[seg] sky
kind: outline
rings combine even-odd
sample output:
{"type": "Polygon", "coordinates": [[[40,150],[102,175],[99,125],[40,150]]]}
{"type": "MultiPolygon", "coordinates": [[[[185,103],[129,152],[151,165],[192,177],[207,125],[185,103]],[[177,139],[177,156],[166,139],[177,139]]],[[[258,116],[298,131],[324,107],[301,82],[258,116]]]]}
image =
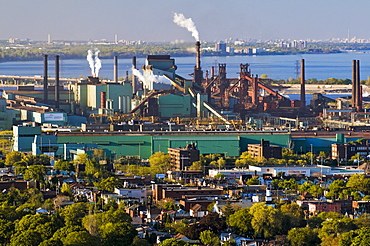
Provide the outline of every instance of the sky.
{"type": "Polygon", "coordinates": [[[0,39],[5,40],[10,38],[31,39],[37,41],[47,40],[49,33],[52,40],[86,41],[104,39],[114,41],[116,34],[119,40],[142,40],[150,42],[183,40],[190,41],[195,40],[186,29],[178,26],[173,21],[173,13],[181,13],[188,18],[192,18],[200,35],[200,39],[206,41],[218,41],[230,38],[249,39],[292,39],[299,40],[314,39],[347,38],[349,32],[351,37],[370,39],[370,16],[367,12],[370,8],[370,0],[309,0],[305,1],[289,0],[163,0],[17,0],[1,0],[0,39]]]}

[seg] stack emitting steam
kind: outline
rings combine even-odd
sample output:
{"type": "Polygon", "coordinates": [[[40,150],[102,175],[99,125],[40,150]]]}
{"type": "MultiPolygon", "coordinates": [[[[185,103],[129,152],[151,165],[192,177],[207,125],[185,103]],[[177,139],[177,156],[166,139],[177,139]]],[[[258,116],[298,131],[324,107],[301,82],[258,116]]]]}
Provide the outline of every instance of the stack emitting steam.
{"type": "Polygon", "coordinates": [[[99,59],[99,55],[100,51],[96,48],[93,50],[95,51],[94,54],[92,50],[88,50],[87,60],[89,64],[91,71],[92,76],[94,77],[98,77],[99,75],[99,71],[102,66],[101,64],[101,60],[99,59]]]}
{"type": "Polygon", "coordinates": [[[194,37],[196,41],[199,41],[199,34],[194,23],[191,18],[188,18],[188,19],[182,14],[174,13],[174,17],[173,19],[174,23],[181,27],[187,28],[186,29],[190,32],[191,32],[193,37],[194,37]]]}
{"type": "Polygon", "coordinates": [[[150,83],[155,82],[153,83],[171,84],[170,81],[163,76],[161,75],[155,75],[154,76],[153,71],[149,71],[143,74],[137,69],[133,67],[132,68],[132,73],[143,83],[146,88],[151,88],[150,83]]]}

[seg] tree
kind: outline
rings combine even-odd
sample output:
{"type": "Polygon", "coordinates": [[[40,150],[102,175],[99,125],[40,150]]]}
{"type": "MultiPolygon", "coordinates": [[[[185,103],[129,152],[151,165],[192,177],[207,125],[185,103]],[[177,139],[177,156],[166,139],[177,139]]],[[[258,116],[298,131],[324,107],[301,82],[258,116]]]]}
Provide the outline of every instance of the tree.
{"type": "Polygon", "coordinates": [[[216,234],[211,231],[207,230],[201,232],[199,237],[201,241],[204,245],[209,245],[216,246],[220,245],[220,240],[216,234]]]}
{"type": "Polygon", "coordinates": [[[288,233],[288,237],[287,237],[291,245],[298,246],[311,246],[320,245],[321,240],[320,239],[316,231],[308,227],[304,227],[306,228],[295,228],[291,229],[288,233]]]}
{"type": "Polygon", "coordinates": [[[81,226],[82,224],[82,218],[86,216],[88,213],[88,207],[86,203],[78,202],[80,203],[75,203],[68,206],[61,211],[61,215],[64,217],[65,223],[68,226],[81,226]]]}
{"type": "Polygon", "coordinates": [[[357,236],[353,238],[353,240],[351,246],[363,246],[370,245],[370,228],[366,227],[362,228],[361,228],[357,230],[356,229],[357,236]]]}
{"type": "Polygon", "coordinates": [[[63,160],[61,159],[56,162],[55,161],[54,168],[54,169],[58,170],[67,171],[74,171],[75,169],[73,163],[66,160],[63,160]]]}
{"type": "Polygon", "coordinates": [[[0,219],[0,243],[1,245],[5,245],[5,241],[6,243],[11,237],[14,233],[14,231],[15,227],[14,222],[4,219],[0,219]]]}
{"type": "Polygon", "coordinates": [[[11,237],[10,244],[12,246],[18,246],[22,245],[33,246],[37,246],[43,241],[40,234],[37,232],[33,230],[26,230],[15,234],[11,237]]]}
{"type": "Polygon", "coordinates": [[[359,191],[366,195],[369,194],[370,188],[370,180],[367,178],[366,178],[364,174],[354,174],[349,178],[347,183],[346,186],[350,188],[354,191],[359,191]]]}
{"type": "Polygon", "coordinates": [[[328,188],[329,190],[330,191],[326,194],[326,198],[327,197],[331,199],[335,199],[339,198],[342,192],[346,185],[344,181],[340,179],[336,179],[338,180],[334,180],[332,184],[330,184],[328,188]]]}
{"type": "Polygon", "coordinates": [[[210,212],[212,213],[208,213],[205,217],[204,215],[201,220],[200,219],[199,224],[204,225],[209,230],[213,232],[218,233],[225,229],[227,227],[225,218],[220,216],[219,214],[215,212],[210,212]]]}
{"type": "Polygon", "coordinates": [[[163,242],[158,245],[160,246],[189,246],[189,244],[182,240],[174,239],[176,238],[170,238],[172,239],[167,239],[163,241],[163,242]]]}
{"type": "Polygon", "coordinates": [[[259,181],[258,177],[253,177],[249,179],[248,179],[246,183],[248,185],[259,185],[260,183],[260,179],[259,181]]]}
{"type": "Polygon", "coordinates": [[[22,159],[26,164],[27,166],[36,165],[50,165],[50,157],[46,155],[42,154],[43,155],[24,155],[22,159]]]}
{"type": "Polygon", "coordinates": [[[233,214],[229,216],[228,220],[227,218],[227,223],[232,229],[234,231],[238,234],[245,236],[252,236],[253,234],[253,229],[251,223],[253,217],[251,213],[249,212],[249,208],[244,208],[237,211],[233,214]]]}
{"type": "Polygon", "coordinates": [[[150,156],[149,160],[150,166],[152,170],[152,174],[153,176],[156,174],[162,173],[166,173],[171,168],[169,160],[170,160],[170,158],[168,154],[164,154],[163,152],[157,152],[150,156]]]}
{"type": "Polygon", "coordinates": [[[273,207],[265,205],[264,203],[257,203],[250,208],[250,212],[253,216],[251,223],[253,229],[256,236],[261,236],[264,238],[269,239],[281,232],[282,225],[282,221],[283,216],[280,210],[274,209],[273,207]]]}
{"type": "Polygon", "coordinates": [[[44,183],[45,181],[44,176],[46,172],[45,169],[46,168],[42,165],[33,165],[28,167],[24,174],[24,179],[28,179],[33,180],[40,183],[44,183]]]}
{"type": "Polygon", "coordinates": [[[99,242],[96,237],[95,237],[91,235],[86,231],[75,231],[70,233],[66,236],[66,237],[62,239],[63,245],[68,246],[98,246],[99,244],[99,242]]]}
{"type": "Polygon", "coordinates": [[[68,183],[63,183],[61,190],[61,192],[63,195],[70,196],[72,195],[72,192],[70,187],[68,183]]]}
{"type": "Polygon", "coordinates": [[[109,222],[109,223],[104,224],[99,227],[99,232],[103,245],[111,246],[120,245],[130,245],[137,234],[137,232],[133,226],[129,223],[127,222],[117,223],[113,223],[109,222]]]}
{"type": "Polygon", "coordinates": [[[10,153],[6,154],[5,165],[9,166],[13,166],[16,162],[20,162],[22,159],[23,155],[22,153],[17,151],[12,151],[14,152],[8,152],[10,153]]]}
{"type": "Polygon", "coordinates": [[[79,155],[78,153],[76,160],[75,158],[75,163],[78,164],[86,164],[87,160],[89,160],[89,158],[88,154],[84,153],[80,153],[79,155]]]}
{"type": "Polygon", "coordinates": [[[322,227],[319,233],[319,236],[324,242],[325,238],[326,238],[332,235],[336,237],[341,234],[349,231],[355,228],[354,227],[353,220],[346,217],[343,218],[338,220],[339,219],[331,220],[327,220],[323,222],[322,223],[322,227]]]}
{"type": "Polygon", "coordinates": [[[290,204],[285,204],[280,207],[280,211],[281,211],[284,217],[284,221],[283,225],[285,229],[286,232],[288,232],[291,228],[296,227],[300,227],[302,224],[304,216],[303,217],[303,212],[301,208],[298,204],[294,203],[290,204]]]}
{"type": "Polygon", "coordinates": [[[110,192],[113,192],[115,188],[120,188],[118,187],[122,186],[122,183],[118,178],[114,177],[109,177],[105,179],[104,179],[98,183],[94,183],[98,188],[100,190],[106,190],[110,192]]]}
{"type": "Polygon", "coordinates": [[[150,246],[153,244],[151,244],[145,239],[141,239],[140,237],[136,236],[133,240],[133,241],[131,245],[132,246],[150,246]]]}
{"type": "Polygon", "coordinates": [[[194,161],[190,167],[189,166],[189,170],[200,170],[204,171],[204,167],[201,161],[194,161]]]}

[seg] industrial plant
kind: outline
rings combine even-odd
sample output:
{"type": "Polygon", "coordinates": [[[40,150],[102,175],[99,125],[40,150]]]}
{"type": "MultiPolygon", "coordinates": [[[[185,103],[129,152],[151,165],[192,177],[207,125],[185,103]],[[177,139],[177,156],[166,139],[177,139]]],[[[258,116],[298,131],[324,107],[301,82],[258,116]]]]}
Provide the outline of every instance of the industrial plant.
{"type": "Polygon", "coordinates": [[[60,78],[59,56],[55,54],[55,78],[48,77],[48,55],[44,55],[44,75],[32,77],[2,76],[2,80],[12,79],[15,84],[10,85],[2,84],[13,88],[2,91],[0,118],[1,125],[4,130],[13,128],[14,150],[36,154],[48,154],[58,158],[71,159],[85,149],[99,148],[104,149],[114,158],[122,156],[138,156],[145,159],[158,151],[167,153],[169,148],[184,148],[190,144],[202,154],[218,153],[230,156],[238,156],[248,149],[248,144],[259,144],[262,138],[273,145],[292,149],[296,152],[303,153],[313,149],[319,151],[330,151],[331,144],[340,144],[363,137],[369,128],[368,113],[363,110],[362,86],[360,84],[360,67],[359,60],[353,60],[352,69],[352,97],[348,98],[331,99],[320,93],[314,93],[309,103],[306,99],[305,60],[300,60],[300,73],[299,100],[292,100],[280,93],[281,87],[269,79],[253,74],[251,64],[241,64],[237,77],[228,77],[227,72],[227,64],[218,64],[204,71],[201,65],[201,44],[194,23],[188,21],[180,14],[175,14],[174,22],[180,26],[188,29],[196,39],[195,48],[194,70],[187,78],[178,75],[176,61],[168,55],[146,55],[145,64],[139,69],[137,65],[136,57],[132,57],[132,71],[127,71],[123,80],[118,78],[118,56],[114,56],[114,80],[110,81],[99,78],[99,71],[102,66],[98,49],[88,51],[87,60],[92,74],[82,79],[70,79],[60,78]],[[34,85],[22,85],[22,80],[34,80],[34,85]]]}

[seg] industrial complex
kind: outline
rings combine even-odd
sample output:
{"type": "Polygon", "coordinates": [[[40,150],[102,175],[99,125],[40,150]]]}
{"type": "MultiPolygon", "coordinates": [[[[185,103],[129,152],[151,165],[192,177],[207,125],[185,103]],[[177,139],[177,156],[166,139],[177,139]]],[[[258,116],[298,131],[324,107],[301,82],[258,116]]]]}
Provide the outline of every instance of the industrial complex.
{"type": "Polygon", "coordinates": [[[36,154],[47,154],[60,158],[71,159],[78,149],[102,148],[106,150],[114,157],[137,155],[144,159],[159,151],[167,153],[168,148],[184,148],[189,144],[194,144],[201,154],[218,153],[229,156],[237,156],[248,149],[248,144],[260,144],[261,138],[283,148],[292,148],[296,153],[331,151],[331,144],[341,144],[364,137],[363,131],[368,129],[367,114],[362,108],[362,88],[359,81],[359,60],[353,60],[353,75],[352,98],[333,100],[321,94],[314,94],[310,103],[306,103],[305,76],[305,61],[301,59],[300,92],[300,100],[292,100],[280,94],[275,85],[268,79],[263,79],[251,73],[250,64],[241,64],[238,78],[228,78],[226,70],[227,64],[220,64],[204,72],[201,66],[201,45],[198,40],[195,45],[195,66],[190,78],[184,78],[176,74],[177,67],[174,59],[167,55],[148,55],[141,70],[137,68],[136,57],[132,57],[132,74],[126,71],[126,76],[122,81],[118,81],[118,58],[114,56],[114,81],[100,80],[93,64],[92,75],[84,79],[59,79],[59,56],[55,56],[55,79],[48,76],[48,55],[44,55],[44,77],[35,77],[33,85],[24,84],[21,77],[13,77],[15,84],[12,89],[2,91],[0,119],[3,130],[13,129],[14,139],[14,150],[36,154]]]}

